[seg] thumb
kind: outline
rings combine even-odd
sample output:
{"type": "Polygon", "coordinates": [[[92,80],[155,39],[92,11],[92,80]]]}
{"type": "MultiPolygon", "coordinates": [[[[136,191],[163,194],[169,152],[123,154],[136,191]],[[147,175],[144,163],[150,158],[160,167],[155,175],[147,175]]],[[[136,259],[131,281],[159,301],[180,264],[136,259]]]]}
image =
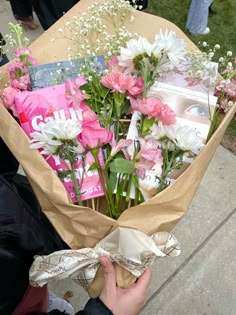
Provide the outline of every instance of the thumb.
{"type": "Polygon", "coordinates": [[[115,269],[112,263],[106,256],[102,256],[101,258],[100,256],[100,260],[104,275],[104,280],[105,284],[104,288],[110,290],[116,288],[116,276],[115,269]]]}
{"type": "Polygon", "coordinates": [[[150,282],[151,278],[151,269],[149,268],[147,268],[144,272],[138,279],[135,285],[135,287],[144,292],[146,291],[150,282]]]}

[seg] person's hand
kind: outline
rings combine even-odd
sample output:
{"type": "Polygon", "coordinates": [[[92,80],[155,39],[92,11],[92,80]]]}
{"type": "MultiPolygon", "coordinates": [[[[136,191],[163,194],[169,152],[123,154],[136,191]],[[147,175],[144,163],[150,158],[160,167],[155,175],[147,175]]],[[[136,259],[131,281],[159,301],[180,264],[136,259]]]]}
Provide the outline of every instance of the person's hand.
{"type": "Polygon", "coordinates": [[[106,257],[101,257],[100,259],[104,274],[104,281],[105,281],[103,290],[100,296],[100,298],[105,305],[112,311],[114,315],[137,315],[145,303],[146,295],[146,291],[151,279],[151,271],[148,267],[143,274],[138,278],[137,282],[132,285],[127,289],[117,288],[116,283],[116,275],[114,267],[110,260],[106,257]]]}

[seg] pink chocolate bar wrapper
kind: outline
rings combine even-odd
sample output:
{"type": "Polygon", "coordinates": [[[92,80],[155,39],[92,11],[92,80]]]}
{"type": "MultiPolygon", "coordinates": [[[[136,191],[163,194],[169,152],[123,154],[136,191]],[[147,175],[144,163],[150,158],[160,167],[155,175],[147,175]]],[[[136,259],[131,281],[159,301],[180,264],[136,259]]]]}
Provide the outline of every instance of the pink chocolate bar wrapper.
{"type": "MultiPolygon", "coordinates": [[[[48,121],[60,118],[72,118],[81,119],[81,110],[76,110],[67,106],[67,101],[65,97],[65,84],[54,86],[30,92],[26,91],[18,94],[15,99],[16,107],[21,126],[30,139],[30,133],[37,131],[40,131],[39,125],[48,121]]],[[[84,166],[83,168],[81,157],[78,156],[78,161],[76,165],[76,174],[78,182],[80,186],[81,196],[81,200],[86,200],[98,197],[104,195],[102,187],[97,170],[88,171],[89,167],[95,161],[90,153],[87,153],[85,157],[84,166]]],[[[51,167],[57,172],[66,170],[66,167],[61,159],[57,156],[50,157],[44,156],[51,167]]],[[[69,177],[66,177],[63,181],[64,186],[70,196],[71,200],[75,203],[76,199],[73,187],[73,183],[69,177]]],[[[99,159],[102,166],[104,163],[102,153],[100,150],[99,155],[99,159]]]]}

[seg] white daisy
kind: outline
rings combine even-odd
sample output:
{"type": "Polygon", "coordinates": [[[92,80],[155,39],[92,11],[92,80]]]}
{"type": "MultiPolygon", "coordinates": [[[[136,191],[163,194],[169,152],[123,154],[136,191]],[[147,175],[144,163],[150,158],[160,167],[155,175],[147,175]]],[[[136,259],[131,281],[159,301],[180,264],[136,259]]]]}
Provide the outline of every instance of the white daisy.
{"type": "Polygon", "coordinates": [[[157,124],[154,124],[151,128],[151,132],[150,137],[155,139],[158,143],[158,144],[161,148],[170,150],[171,151],[175,150],[176,147],[173,141],[175,138],[175,131],[172,125],[166,126],[168,125],[163,126],[160,122],[157,126],[157,124]]]}
{"type": "Polygon", "coordinates": [[[33,138],[30,142],[30,148],[33,149],[39,149],[43,148],[43,150],[39,153],[46,155],[51,156],[55,154],[58,148],[58,147],[62,145],[62,142],[58,140],[53,140],[50,138],[48,136],[42,129],[41,132],[34,132],[29,135],[33,138]]]}
{"type": "Polygon", "coordinates": [[[44,131],[49,137],[59,139],[64,139],[71,140],[75,138],[80,134],[82,130],[82,126],[80,121],[73,119],[56,119],[55,121],[51,121],[46,123],[43,128],[44,131]]]}
{"type": "Polygon", "coordinates": [[[162,53],[164,61],[166,60],[166,59],[170,61],[170,67],[173,68],[177,66],[181,60],[184,60],[185,52],[186,54],[185,47],[185,43],[183,39],[177,39],[176,36],[175,32],[171,31],[169,33],[167,29],[166,30],[164,34],[161,29],[160,33],[155,36],[155,50],[154,48],[155,55],[162,53]]]}
{"type": "Polygon", "coordinates": [[[170,126],[160,124],[158,125],[154,124],[151,129],[151,132],[150,136],[157,140],[161,147],[168,150],[172,151],[176,149],[176,147],[185,152],[192,153],[198,155],[204,146],[201,138],[197,134],[196,129],[190,126],[186,126],[182,125],[175,123],[177,124],[169,125],[170,126]]]}
{"type": "Polygon", "coordinates": [[[73,141],[74,146],[70,146],[70,151],[73,152],[82,153],[83,149],[75,138],[81,133],[82,129],[81,123],[79,121],[72,119],[56,119],[58,120],[48,122],[40,125],[41,132],[34,132],[29,135],[33,138],[30,142],[30,148],[37,149],[42,148],[41,154],[50,155],[48,156],[55,155],[61,145],[62,146],[66,141],[73,141]]]}
{"type": "Polygon", "coordinates": [[[188,126],[186,126],[175,124],[175,130],[176,134],[174,142],[175,142],[177,147],[185,152],[194,153],[192,154],[198,155],[201,151],[203,149],[204,145],[201,138],[197,135],[197,132],[195,128],[188,126]]]}
{"type": "Polygon", "coordinates": [[[118,57],[120,67],[121,66],[126,68],[126,72],[131,74],[134,70],[135,65],[134,64],[134,60],[137,56],[141,56],[147,54],[149,57],[152,54],[154,47],[147,39],[143,37],[139,37],[138,39],[132,39],[128,41],[126,47],[121,47],[120,51],[120,55],[118,57]]]}

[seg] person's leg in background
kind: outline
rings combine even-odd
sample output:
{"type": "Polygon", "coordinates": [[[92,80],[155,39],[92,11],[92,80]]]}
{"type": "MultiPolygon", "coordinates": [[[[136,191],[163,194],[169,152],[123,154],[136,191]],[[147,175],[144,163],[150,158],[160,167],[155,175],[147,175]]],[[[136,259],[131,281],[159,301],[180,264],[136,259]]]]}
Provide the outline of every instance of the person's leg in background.
{"type": "Polygon", "coordinates": [[[22,26],[25,26],[31,29],[34,29],[38,27],[38,25],[34,23],[33,18],[33,12],[32,1],[30,0],[10,0],[10,2],[13,14],[17,21],[18,20],[22,26]]]}
{"type": "Polygon", "coordinates": [[[72,8],[75,4],[79,2],[79,0],[49,0],[45,1],[37,0],[32,0],[33,6],[41,25],[42,26],[44,30],[46,30],[58,20],[61,16],[72,8]]]}
{"type": "Polygon", "coordinates": [[[207,27],[208,23],[208,20],[209,8],[213,0],[192,0],[188,15],[186,26],[186,27],[190,33],[195,34],[205,34],[209,33],[210,29],[207,27]]]}
{"type": "Polygon", "coordinates": [[[6,55],[7,54],[1,54],[1,51],[0,53],[0,67],[7,63],[9,61],[6,55]]]}
{"type": "Polygon", "coordinates": [[[2,48],[5,44],[4,38],[3,37],[1,33],[0,34],[0,67],[7,63],[9,61],[6,55],[6,54],[3,53],[2,48]]]}

